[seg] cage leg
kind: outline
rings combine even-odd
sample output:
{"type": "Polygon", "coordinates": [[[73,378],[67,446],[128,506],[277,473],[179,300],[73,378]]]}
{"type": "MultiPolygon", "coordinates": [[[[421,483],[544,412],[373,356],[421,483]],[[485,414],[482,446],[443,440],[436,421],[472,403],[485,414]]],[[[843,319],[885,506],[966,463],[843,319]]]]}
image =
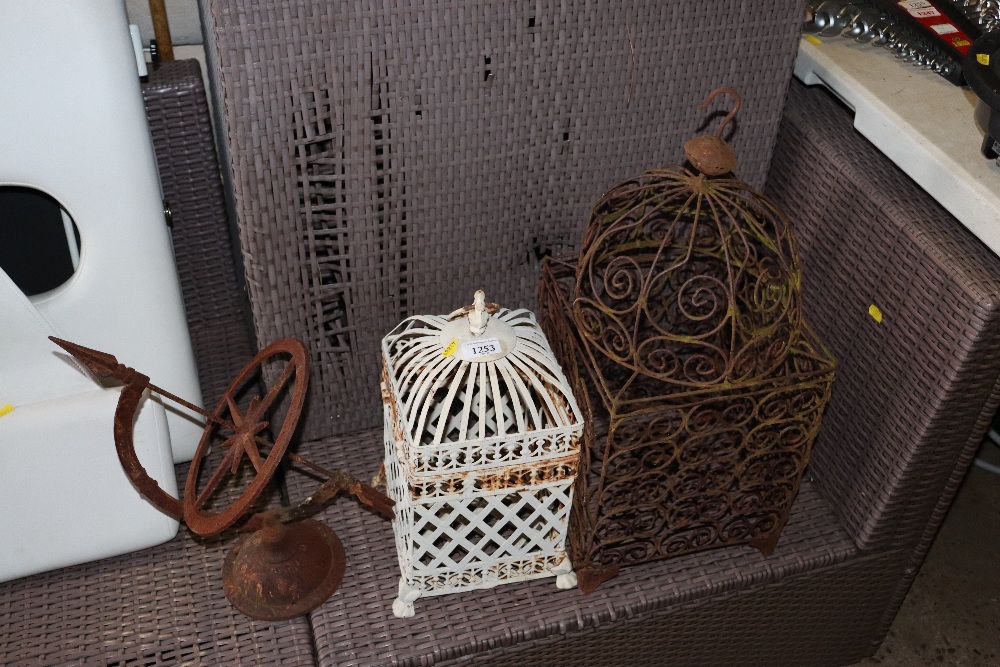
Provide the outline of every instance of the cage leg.
{"type": "Polygon", "coordinates": [[[398,618],[408,618],[414,616],[415,612],[413,602],[421,596],[422,591],[411,587],[407,584],[405,578],[400,578],[398,597],[394,601],[392,607],[393,614],[398,618]]]}
{"type": "Polygon", "coordinates": [[[560,563],[553,567],[551,571],[556,577],[556,587],[563,590],[571,589],[577,586],[577,576],[573,569],[570,559],[567,557],[560,563]]]}
{"type": "Polygon", "coordinates": [[[569,572],[556,575],[556,584],[557,588],[564,590],[570,589],[576,587],[578,583],[577,576],[574,571],[570,570],[569,572]]]}
{"type": "Polygon", "coordinates": [[[749,542],[749,546],[756,549],[765,557],[771,556],[779,540],[783,530],[784,522],[783,522],[769,533],[763,536],[749,542]]]}
{"type": "Polygon", "coordinates": [[[581,593],[586,595],[597,589],[601,584],[618,576],[619,572],[619,565],[602,566],[601,565],[585,565],[577,570],[578,583],[578,587],[581,593]]]}

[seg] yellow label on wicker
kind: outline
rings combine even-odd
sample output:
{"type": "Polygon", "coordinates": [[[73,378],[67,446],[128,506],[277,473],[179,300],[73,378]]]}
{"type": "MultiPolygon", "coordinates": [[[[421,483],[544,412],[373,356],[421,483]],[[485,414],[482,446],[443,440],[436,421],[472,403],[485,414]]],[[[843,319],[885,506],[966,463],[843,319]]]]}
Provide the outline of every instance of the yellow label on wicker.
{"type": "Polygon", "coordinates": [[[11,404],[4,404],[0,409],[0,417],[4,416],[12,412],[14,408],[11,404]]]}
{"type": "Polygon", "coordinates": [[[442,356],[447,358],[453,355],[457,349],[458,345],[458,339],[453,339],[443,351],[442,356]]]}
{"type": "Polygon", "coordinates": [[[813,35],[807,35],[803,38],[807,41],[814,44],[822,44],[822,41],[813,35]]]}
{"type": "Polygon", "coordinates": [[[872,304],[869,306],[868,313],[876,322],[881,323],[883,319],[883,313],[876,305],[872,304]]]}
{"type": "Polygon", "coordinates": [[[990,62],[990,54],[986,53],[981,53],[976,56],[978,63],[985,66],[989,66],[990,62]]]}

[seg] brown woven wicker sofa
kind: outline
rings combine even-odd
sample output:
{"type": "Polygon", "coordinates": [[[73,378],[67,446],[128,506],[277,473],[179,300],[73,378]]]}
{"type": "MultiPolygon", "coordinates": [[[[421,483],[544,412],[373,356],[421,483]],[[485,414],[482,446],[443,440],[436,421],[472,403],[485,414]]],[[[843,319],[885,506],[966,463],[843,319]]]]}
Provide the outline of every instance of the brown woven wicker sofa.
{"type": "MultiPolygon", "coordinates": [[[[728,548],[631,568],[587,597],[544,580],[423,600],[414,619],[395,619],[390,608],[398,579],[391,529],[351,503],[338,502],[321,515],[345,542],[349,563],[342,589],[309,616],[278,623],[254,622],[234,611],[222,595],[221,568],[226,539],[198,540],[185,531],[167,545],[0,585],[0,664],[205,665],[637,665],[810,667],[846,665],[874,652],[898,608],[1000,398],[1000,261],[851,129],[849,114],[822,92],[788,84],[798,30],[800,2],[640,3],[626,11],[610,3],[440,3],[288,2],[272,4],[208,0],[204,7],[224,156],[258,342],[289,335],[304,339],[313,354],[312,393],[298,451],[319,463],[373,473],[381,456],[377,340],[407,314],[449,312],[480,286],[501,304],[533,307],[540,258],[574,251],[592,199],[622,176],[678,159],[681,143],[703,120],[693,108],[719,82],[740,88],[745,103],[734,138],[743,177],[766,190],[794,215],[804,269],[806,314],[837,357],[841,367],[808,475],[775,553],[767,559],[748,547],[728,548]],[[886,314],[880,324],[867,315],[873,302],[886,314]]],[[[245,333],[237,308],[210,328],[220,349],[245,333]]],[[[234,287],[224,284],[186,299],[232,301],[234,287]]],[[[301,498],[316,482],[290,475],[289,495],[301,498]]],[[[225,363],[203,378],[207,386],[219,386],[225,363]]]]}

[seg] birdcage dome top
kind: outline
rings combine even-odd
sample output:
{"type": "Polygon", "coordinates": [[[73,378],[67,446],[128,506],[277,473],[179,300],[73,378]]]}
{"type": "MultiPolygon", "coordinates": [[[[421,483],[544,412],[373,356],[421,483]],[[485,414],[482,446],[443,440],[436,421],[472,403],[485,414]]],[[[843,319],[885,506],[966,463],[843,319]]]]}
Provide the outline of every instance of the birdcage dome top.
{"type": "Polygon", "coordinates": [[[419,315],[406,319],[382,340],[386,384],[394,398],[393,404],[408,440],[415,445],[435,445],[496,438],[579,425],[579,412],[565,378],[533,314],[526,309],[510,310],[485,301],[485,296],[479,290],[472,304],[445,316],[419,315]]]}
{"type": "Polygon", "coordinates": [[[597,202],[586,230],[574,283],[572,314],[581,336],[593,353],[608,389],[639,386],[650,381],[669,384],[671,393],[744,384],[772,373],[784,360],[801,331],[800,274],[793,237],[786,217],[765,197],[728,172],[736,165],[735,153],[721,140],[722,126],[715,137],[698,137],[685,147],[691,164],[652,170],[614,187],[597,202]]]}

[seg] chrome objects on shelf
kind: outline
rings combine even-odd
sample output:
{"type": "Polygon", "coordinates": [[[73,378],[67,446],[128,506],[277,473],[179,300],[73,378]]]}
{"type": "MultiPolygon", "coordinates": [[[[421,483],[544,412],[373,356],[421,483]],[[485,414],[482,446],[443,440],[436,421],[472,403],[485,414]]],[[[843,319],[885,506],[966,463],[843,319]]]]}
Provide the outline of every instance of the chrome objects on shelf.
{"type": "Polygon", "coordinates": [[[803,32],[821,37],[842,37],[884,48],[903,61],[934,72],[956,84],[963,83],[962,60],[972,41],[984,31],[993,30],[1000,22],[1000,0],[935,0],[937,7],[930,2],[914,3],[892,3],[876,0],[858,0],[854,2],[839,0],[809,0],[806,6],[803,32]],[[922,12],[937,18],[932,20],[925,18],[922,12]]]}

